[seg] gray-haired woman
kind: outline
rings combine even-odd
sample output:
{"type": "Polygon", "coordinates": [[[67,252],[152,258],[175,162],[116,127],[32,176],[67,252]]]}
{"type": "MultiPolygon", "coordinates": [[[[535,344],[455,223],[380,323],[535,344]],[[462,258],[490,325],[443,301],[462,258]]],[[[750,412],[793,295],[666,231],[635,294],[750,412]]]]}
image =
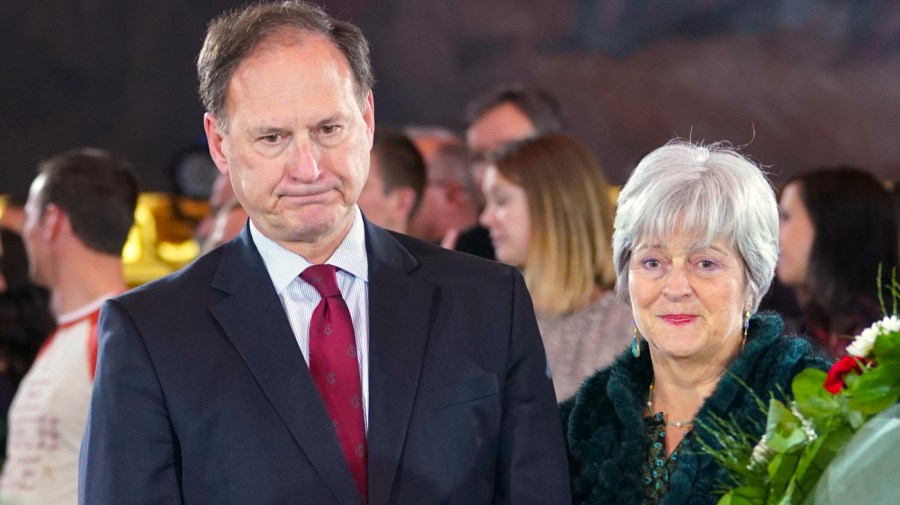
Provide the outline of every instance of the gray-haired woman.
{"type": "Polygon", "coordinates": [[[755,311],[773,279],[778,253],[779,215],[772,187],[760,169],[735,151],[719,144],[704,146],[676,140],[648,154],[637,167],[620,193],[613,240],[618,295],[631,305],[635,322],[633,346],[608,367],[599,371],[585,381],[574,398],[560,406],[569,452],[575,504],[715,503],[726,474],[697,444],[704,423],[714,416],[735,416],[754,436],[762,435],[765,420],[751,393],[765,399],[781,390],[789,391],[792,378],[807,367],[827,368],[827,362],[814,355],[804,339],[783,337],[783,322],[774,314],[756,315],[755,311]]]}

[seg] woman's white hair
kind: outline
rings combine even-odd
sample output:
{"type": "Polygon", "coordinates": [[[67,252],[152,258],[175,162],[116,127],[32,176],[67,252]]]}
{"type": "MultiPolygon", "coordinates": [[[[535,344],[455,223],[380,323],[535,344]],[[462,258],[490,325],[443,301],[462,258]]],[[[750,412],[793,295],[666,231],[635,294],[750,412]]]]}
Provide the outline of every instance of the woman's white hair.
{"type": "Polygon", "coordinates": [[[613,235],[613,257],[617,276],[616,292],[622,301],[629,302],[628,284],[629,265],[634,248],[645,240],[661,240],[670,235],[688,233],[695,241],[694,246],[704,247],[719,239],[727,240],[740,256],[745,267],[746,293],[752,312],[756,311],[774,276],[778,255],[779,213],[773,189],[764,172],[752,162],[728,146],[718,143],[705,146],[682,140],[674,140],[650,153],[638,164],[619,195],[613,235]]]}

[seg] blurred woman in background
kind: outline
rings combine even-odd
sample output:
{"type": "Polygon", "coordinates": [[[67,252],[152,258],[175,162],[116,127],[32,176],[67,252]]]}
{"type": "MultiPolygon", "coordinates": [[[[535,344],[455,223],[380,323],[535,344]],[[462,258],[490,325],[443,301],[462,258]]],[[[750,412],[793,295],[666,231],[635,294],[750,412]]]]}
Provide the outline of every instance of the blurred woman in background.
{"type": "Polygon", "coordinates": [[[794,177],[787,182],[781,195],[780,257],[777,272],[780,282],[794,290],[803,310],[802,328],[821,351],[835,357],[844,355],[851,338],[883,316],[878,296],[877,281],[879,265],[882,269],[882,284],[890,285],[891,271],[897,266],[898,256],[897,224],[890,196],[886,188],[872,175],[854,168],[841,167],[818,170],[794,177]]]}
{"type": "Polygon", "coordinates": [[[567,136],[551,134],[513,144],[500,153],[486,171],[483,186],[487,204],[479,220],[489,231],[499,261],[521,267],[533,300],[558,399],[562,400],[572,395],[584,378],[608,363],[626,347],[631,338],[632,314],[624,304],[617,304],[613,291],[615,275],[611,257],[611,242],[613,211],[608,185],[596,160],[582,145],[567,136]]]}

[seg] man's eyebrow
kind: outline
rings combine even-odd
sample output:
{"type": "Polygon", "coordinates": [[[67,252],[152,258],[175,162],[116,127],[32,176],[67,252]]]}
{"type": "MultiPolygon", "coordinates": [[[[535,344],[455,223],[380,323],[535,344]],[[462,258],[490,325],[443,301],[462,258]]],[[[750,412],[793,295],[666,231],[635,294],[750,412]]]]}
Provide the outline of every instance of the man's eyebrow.
{"type": "Polygon", "coordinates": [[[282,133],[287,129],[277,126],[264,125],[252,130],[253,134],[264,134],[262,135],[273,133],[282,133]]]}
{"type": "Polygon", "coordinates": [[[320,127],[335,123],[336,122],[342,122],[344,116],[340,113],[335,113],[319,121],[315,126],[320,127]]]}
{"type": "MultiPolygon", "coordinates": [[[[291,128],[268,124],[262,124],[255,127],[250,130],[254,135],[259,134],[282,133],[287,131],[291,128]]],[[[344,115],[340,113],[335,113],[315,123],[314,127],[320,127],[335,123],[339,123],[343,121],[344,115]]]]}

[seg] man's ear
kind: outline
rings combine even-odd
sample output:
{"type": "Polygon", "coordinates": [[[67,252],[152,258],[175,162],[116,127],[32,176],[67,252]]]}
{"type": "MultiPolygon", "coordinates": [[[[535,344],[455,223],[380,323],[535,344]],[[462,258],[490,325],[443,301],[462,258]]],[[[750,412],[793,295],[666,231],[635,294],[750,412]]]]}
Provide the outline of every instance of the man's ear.
{"type": "Polygon", "coordinates": [[[218,120],[211,113],[207,112],[204,115],[204,129],[207,137],[210,154],[219,171],[224,175],[228,175],[229,169],[226,157],[223,150],[224,137],[218,120]]]}
{"type": "Polygon", "coordinates": [[[67,215],[60,207],[55,204],[51,203],[47,204],[40,219],[40,224],[41,234],[45,241],[52,242],[58,239],[61,235],[63,231],[71,232],[71,224],[67,215]]]}
{"type": "Polygon", "coordinates": [[[411,217],[411,213],[416,201],[416,194],[414,188],[403,186],[394,189],[390,194],[392,212],[398,217],[400,221],[408,222],[411,217]]]}
{"type": "Polygon", "coordinates": [[[374,96],[372,91],[370,90],[367,95],[364,107],[363,114],[364,123],[366,123],[369,143],[370,150],[372,149],[375,124],[374,107],[374,96]]]}

